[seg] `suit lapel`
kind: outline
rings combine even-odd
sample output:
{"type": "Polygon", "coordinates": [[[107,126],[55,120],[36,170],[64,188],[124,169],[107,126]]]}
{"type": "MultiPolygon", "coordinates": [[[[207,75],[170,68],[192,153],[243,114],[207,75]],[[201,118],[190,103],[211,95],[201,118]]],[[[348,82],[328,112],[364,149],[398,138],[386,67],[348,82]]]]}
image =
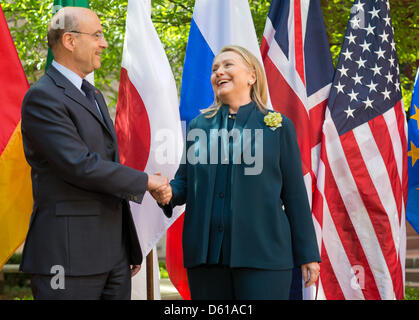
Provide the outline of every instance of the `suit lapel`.
{"type": "Polygon", "coordinates": [[[239,174],[244,174],[244,170],[243,157],[243,153],[254,144],[256,132],[255,132],[249,136],[246,136],[246,139],[243,139],[243,131],[246,129],[256,129],[261,128],[260,124],[258,121],[258,112],[256,104],[251,101],[251,105],[247,105],[240,108],[237,114],[234,126],[240,133],[240,138],[234,140],[234,144],[233,148],[242,148],[240,153],[233,153],[233,161],[231,173],[231,190],[234,190],[235,185],[236,181],[236,171],[237,167],[241,168],[239,174]]]}
{"type": "Polygon", "coordinates": [[[249,120],[252,119],[249,124],[253,123],[253,118],[256,114],[256,107],[253,101],[251,103],[245,106],[240,107],[237,114],[233,129],[238,130],[240,135],[239,138],[235,139],[233,145],[233,150],[241,150],[241,153],[233,153],[234,158],[233,159],[233,164],[241,163],[241,158],[243,153],[245,149],[249,147],[249,142],[251,145],[251,141],[247,141],[243,141],[243,133],[244,129],[248,128],[249,120]]]}
{"type": "MultiPolygon", "coordinates": [[[[92,105],[88,99],[63,75],[56,69],[51,65],[47,71],[47,74],[55,81],[56,85],[64,89],[64,94],[79,104],[86,109],[93,115],[96,120],[100,122],[106,131],[111,135],[113,139],[115,138],[112,132],[107,125],[101,118],[96,107],[92,105]]],[[[98,102],[105,119],[106,118],[102,108],[101,103],[98,102]]],[[[100,94],[95,93],[96,98],[100,94]]],[[[96,99],[97,102],[101,99],[96,99]]],[[[108,112],[105,113],[110,117],[109,116],[108,112]]]]}
{"type": "Polygon", "coordinates": [[[219,130],[227,127],[227,123],[228,107],[223,106],[211,120],[208,127],[206,131],[207,137],[207,150],[208,172],[209,182],[208,180],[209,188],[209,196],[212,200],[215,183],[216,173],[217,175],[218,158],[216,164],[211,164],[211,156],[212,148],[218,148],[218,143],[215,143],[215,140],[212,144],[211,134],[210,130],[214,129],[219,130]]]}
{"type": "Polygon", "coordinates": [[[110,116],[106,103],[103,97],[98,91],[99,90],[95,90],[95,98],[97,102],[103,117],[103,121],[104,121],[107,127],[112,134],[115,140],[116,140],[116,134],[113,123],[110,116]]]}
{"type": "Polygon", "coordinates": [[[112,121],[105,101],[103,97],[99,92],[98,90],[95,90],[95,98],[101,111],[103,118],[104,121],[111,134],[115,148],[115,154],[114,161],[118,162],[119,163],[120,161],[118,148],[118,144],[117,137],[114,125],[112,121]]]}

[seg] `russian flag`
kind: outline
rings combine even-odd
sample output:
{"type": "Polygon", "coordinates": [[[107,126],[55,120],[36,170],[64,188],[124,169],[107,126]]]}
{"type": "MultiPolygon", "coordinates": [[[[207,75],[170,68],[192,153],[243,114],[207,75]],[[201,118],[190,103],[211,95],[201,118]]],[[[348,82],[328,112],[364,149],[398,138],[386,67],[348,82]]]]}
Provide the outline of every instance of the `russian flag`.
{"type": "MultiPolygon", "coordinates": [[[[180,109],[181,119],[187,123],[199,114],[199,110],[207,107],[212,104],[214,97],[210,80],[213,59],[225,45],[239,45],[249,50],[263,63],[255,30],[249,6],[247,0],[196,0],[190,30],[184,65],[181,90],[180,109]]],[[[190,299],[189,287],[188,287],[186,271],[183,267],[183,259],[181,238],[183,225],[183,216],[169,228],[167,235],[166,262],[169,275],[172,282],[184,299],[190,299]]]]}
{"type": "MultiPolygon", "coordinates": [[[[124,44],[115,123],[121,163],[130,167],[153,174],[159,172],[170,179],[173,178],[181,159],[183,147],[183,140],[178,105],[178,97],[176,85],[170,65],[163,47],[151,19],[151,0],[132,0],[128,2],[125,39],[124,44]]],[[[170,225],[184,211],[182,207],[175,208],[172,218],[166,218],[150,194],[146,193],[140,205],[131,201],[130,205],[144,258],[151,251],[170,225]]],[[[146,293],[145,266],[133,279],[132,299],[146,299],[146,293]]],[[[154,259],[154,278],[155,298],[159,298],[158,262],[155,254],[154,259]]]]}

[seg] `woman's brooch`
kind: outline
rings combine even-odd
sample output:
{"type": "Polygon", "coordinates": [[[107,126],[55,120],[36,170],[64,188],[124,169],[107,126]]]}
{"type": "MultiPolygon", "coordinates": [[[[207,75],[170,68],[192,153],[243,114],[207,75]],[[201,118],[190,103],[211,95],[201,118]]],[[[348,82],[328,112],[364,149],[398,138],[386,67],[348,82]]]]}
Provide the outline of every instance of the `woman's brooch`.
{"type": "Polygon", "coordinates": [[[272,130],[276,130],[278,128],[282,126],[282,115],[278,112],[270,112],[264,117],[264,121],[267,126],[272,130]]]}

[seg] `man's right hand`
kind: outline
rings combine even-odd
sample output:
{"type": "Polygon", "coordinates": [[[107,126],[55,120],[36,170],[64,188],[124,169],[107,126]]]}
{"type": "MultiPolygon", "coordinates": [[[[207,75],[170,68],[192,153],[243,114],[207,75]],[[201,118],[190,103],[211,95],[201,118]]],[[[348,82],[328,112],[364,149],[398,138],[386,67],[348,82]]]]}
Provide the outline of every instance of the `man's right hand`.
{"type": "Polygon", "coordinates": [[[164,206],[169,204],[172,197],[172,189],[169,183],[168,185],[164,185],[150,192],[153,197],[160,205],[164,206]]]}
{"type": "Polygon", "coordinates": [[[148,184],[147,189],[148,191],[152,191],[164,185],[168,185],[169,181],[167,177],[161,176],[160,172],[156,174],[149,174],[148,177],[148,184]]]}

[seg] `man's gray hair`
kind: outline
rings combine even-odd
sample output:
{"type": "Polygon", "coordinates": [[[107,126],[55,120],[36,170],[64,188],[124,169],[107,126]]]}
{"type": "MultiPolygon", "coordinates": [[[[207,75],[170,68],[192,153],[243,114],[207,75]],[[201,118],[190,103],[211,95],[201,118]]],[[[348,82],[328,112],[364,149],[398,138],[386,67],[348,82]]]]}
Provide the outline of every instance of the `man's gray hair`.
{"type": "Polygon", "coordinates": [[[73,31],[73,30],[77,31],[78,25],[79,24],[77,15],[75,14],[74,10],[66,10],[66,8],[63,8],[58,11],[55,14],[52,18],[48,28],[47,38],[48,42],[48,47],[52,49],[60,42],[62,37],[65,32],[73,31]]]}

